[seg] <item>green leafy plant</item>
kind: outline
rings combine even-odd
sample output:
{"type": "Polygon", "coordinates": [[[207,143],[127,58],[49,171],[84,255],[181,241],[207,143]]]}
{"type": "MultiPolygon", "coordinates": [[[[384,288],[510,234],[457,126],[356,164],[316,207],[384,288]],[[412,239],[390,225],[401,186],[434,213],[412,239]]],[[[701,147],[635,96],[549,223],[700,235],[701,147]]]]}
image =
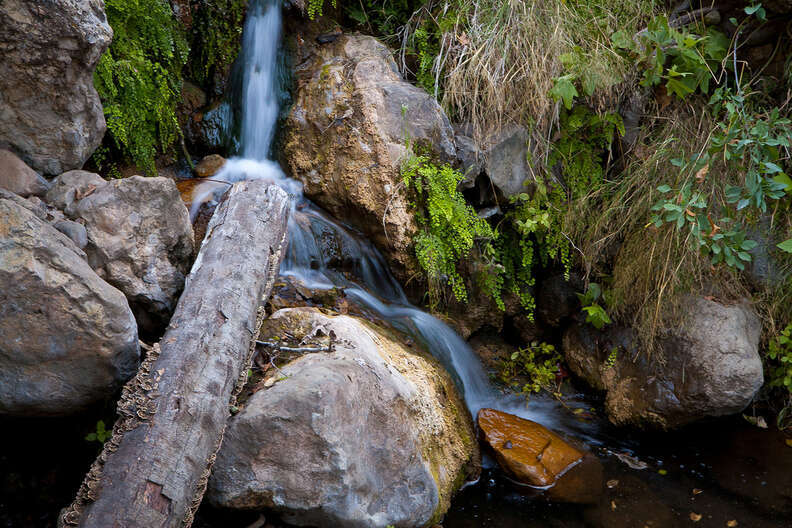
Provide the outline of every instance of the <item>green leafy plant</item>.
{"type": "Polygon", "coordinates": [[[568,274],[571,263],[569,256],[569,245],[560,230],[559,212],[564,199],[563,193],[557,190],[549,193],[543,185],[532,196],[526,193],[521,193],[513,197],[502,222],[498,225],[493,242],[485,250],[484,255],[487,262],[486,271],[480,279],[481,286],[495,301],[501,310],[505,309],[502,297],[505,292],[510,292],[517,296],[529,319],[533,317],[534,300],[531,291],[535,282],[533,274],[536,265],[547,265],[552,261],[559,261],[568,274]]]}
{"type": "Polygon", "coordinates": [[[604,366],[606,370],[612,369],[615,365],[618,359],[618,355],[619,351],[618,347],[613,347],[610,351],[608,357],[606,358],[604,366]]]}
{"type": "Polygon", "coordinates": [[[608,112],[601,115],[596,114],[583,105],[577,105],[570,111],[562,111],[558,137],[553,146],[548,162],[550,168],[560,163],[570,199],[580,198],[596,189],[602,182],[606,165],[606,156],[610,151],[615,135],[623,136],[626,131],[620,115],[608,112]]]}
{"type": "Polygon", "coordinates": [[[457,265],[460,259],[468,256],[476,241],[487,241],[493,238],[493,232],[486,220],[480,218],[456,188],[464,176],[446,164],[438,167],[422,156],[411,156],[402,167],[402,174],[405,185],[415,194],[416,218],[420,231],[414,239],[416,256],[421,267],[426,272],[430,282],[430,300],[433,306],[438,306],[441,285],[449,285],[456,299],[461,302],[467,302],[467,292],[463,278],[457,270],[457,265]]]}
{"type": "Polygon", "coordinates": [[[112,428],[106,429],[105,421],[99,420],[96,424],[96,430],[86,435],[85,440],[90,442],[97,441],[101,443],[106,442],[112,435],[112,428]]]}
{"type": "Polygon", "coordinates": [[[681,99],[698,91],[705,94],[709,92],[710,83],[720,68],[720,64],[726,56],[729,48],[729,39],[717,30],[708,27],[702,35],[694,34],[693,29],[679,30],[669,26],[668,18],[664,16],[657,16],[650,21],[646,30],[638,33],[636,37],[622,30],[615,32],[612,37],[613,44],[634,60],[645,65],[641,84],[645,86],[654,86],[663,84],[669,94],[674,94],[681,99]]]}
{"type": "MultiPolygon", "coordinates": [[[[682,172],[695,175],[674,192],[669,185],[661,185],[656,190],[664,196],[652,207],[653,215],[650,221],[657,227],[670,223],[678,230],[688,227],[693,240],[702,253],[710,256],[712,265],[723,263],[742,271],[752,259],[749,251],[758,244],[746,238],[745,225],[754,215],[768,211],[768,202],[782,199],[792,187],[792,182],[780,166],[781,148],[790,148],[791,120],[781,117],[777,108],[767,111],[752,112],[747,108],[745,98],[741,93],[733,94],[719,86],[709,102],[725,112],[724,120],[718,123],[712,135],[706,152],[692,155],[688,160],[675,159],[671,162],[680,168],[682,172]],[[724,190],[725,203],[716,222],[713,215],[706,193],[699,189],[709,175],[710,167],[719,160],[740,170],[744,176],[740,185],[726,184],[724,190]]],[[[785,249],[787,241],[779,244],[779,249],[785,249]]]]}
{"type": "MultiPolygon", "coordinates": [[[[786,194],[786,190],[792,189],[792,182],[779,165],[780,148],[790,148],[791,120],[781,117],[779,109],[774,108],[766,112],[751,112],[746,108],[745,99],[742,93],[732,94],[720,87],[710,100],[710,104],[722,105],[726,110],[725,120],[719,124],[711,142],[710,155],[722,155],[725,162],[737,164],[745,169],[745,179],[742,186],[729,185],[725,190],[727,201],[735,205],[738,211],[750,206],[758,209],[764,213],[767,209],[767,200],[778,200],[786,194]]],[[[709,160],[704,156],[704,163],[709,160]]]]}
{"type": "Polygon", "coordinates": [[[775,364],[770,369],[770,375],[769,386],[785,388],[792,397],[792,322],[782,330],[780,334],[769,341],[767,354],[767,358],[775,364]]]}
{"type": "Polygon", "coordinates": [[[347,16],[359,25],[378,36],[387,40],[392,40],[418,9],[424,4],[423,0],[359,0],[354,2],[346,2],[345,9],[347,16]]]}
{"type": "Polygon", "coordinates": [[[103,103],[108,132],[116,148],[148,174],[156,173],[154,162],[156,154],[169,148],[180,134],[175,112],[181,89],[181,70],[186,61],[188,49],[185,39],[174,18],[169,5],[165,0],[106,0],[105,10],[114,34],[112,43],[100,60],[94,76],[94,83],[103,103]]]}
{"type": "MultiPolygon", "coordinates": [[[[307,0],[306,11],[308,15],[309,19],[314,20],[318,16],[322,16],[325,0],[307,0]]],[[[334,9],[337,5],[336,0],[331,0],[331,4],[334,9]]]]}
{"type": "Polygon", "coordinates": [[[534,341],[528,346],[520,349],[512,353],[509,358],[501,362],[499,376],[503,382],[513,386],[519,387],[521,392],[528,396],[544,389],[552,392],[556,378],[556,374],[562,361],[561,357],[554,346],[543,342],[534,341]],[[521,385],[515,380],[520,377],[526,377],[529,381],[521,385]]]}
{"type": "Polygon", "coordinates": [[[785,241],[778,244],[777,245],[778,248],[787,253],[792,253],[792,238],[790,238],[785,241]]]}
{"type": "Polygon", "coordinates": [[[611,319],[604,308],[599,303],[599,299],[605,300],[605,297],[599,284],[591,282],[584,294],[578,294],[581,304],[582,311],[586,313],[586,322],[591,324],[600,331],[606,325],[612,323],[611,319]]]}

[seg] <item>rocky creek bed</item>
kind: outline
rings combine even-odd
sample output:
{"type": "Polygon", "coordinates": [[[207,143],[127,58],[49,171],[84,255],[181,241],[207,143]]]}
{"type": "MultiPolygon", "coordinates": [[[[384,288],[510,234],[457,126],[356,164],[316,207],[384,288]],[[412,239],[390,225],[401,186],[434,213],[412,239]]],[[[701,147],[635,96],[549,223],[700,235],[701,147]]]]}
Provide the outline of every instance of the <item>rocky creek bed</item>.
{"type": "MultiPolygon", "coordinates": [[[[654,261],[635,240],[661,234],[663,219],[645,224],[648,211],[630,210],[635,226],[599,235],[592,261],[571,237],[584,236],[554,211],[576,206],[580,187],[595,201],[604,199],[606,179],[619,176],[620,185],[655,186],[629,179],[642,170],[619,172],[614,165],[642,165],[656,145],[635,143],[656,133],[655,110],[689,126],[695,120],[660,89],[572,101],[575,79],[554,70],[532,72],[566,91],[540,93],[544,108],[484,135],[477,117],[448,106],[411,71],[416,56],[399,57],[382,38],[343,29],[327,17],[314,22],[318,0],[230,2],[232,41],[241,46],[235,66],[214,64],[200,87],[177,76],[180,136],[182,161],[173,152],[139,167],[109,143],[120,113],[92,85],[99,58],[126,36],[95,0],[56,2],[48,12],[37,1],[0,2],[0,78],[0,347],[0,528],[33,526],[254,528],[576,527],[792,527],[792,440],[770,418],[784,404],[777,363],[792,359],[792,340],[777,337],[790,316],[782,300],[790,262],[774,248],[792,227],[788,198],[780,215],[750,224],[761,243],[738,238],[742,274],[713,262],[681,269],[675,305],[626,290],[653,290],[652,281],[634,270],[654,261]],[[536,135],[553,144],[549,159],[592,130],[601,136],[568,151],[586,168],[582,176],[556,160],[536,174],[536,135]],[[650,342],[629,301],[656,305],[650,342]],[[469,245],[441,270],[432,268],[440,247],[469,245]],[[101,169],[106,157],[115,158],[112,172],[101,169]],[[543,364],[531,354],[554,354],[543,364]],[[440,216],[457,222],[436,228],[440,216]]],[[[791,2],[768,2],[768,10],[728,1],[696,12],[687,1],[665,17],[663,7],[635,15],[671,32],[707,29],[707,38],[674,39],[669,51],[731,35],[735,65],[742,31],[730,20],[755,14],[744,67],[789,78],[784,113],[792,99],[792,59],[775,56],[792,38],[791,2]]],[[[788,135],[761,139],[767,188],[782,197],[792,127],[780,120],[788,135]]],[[[158,14],[199,32],[212,30],[204,2],[157,2],[158,14]]],[[[441,36],[453,57],[478,36],[463,32],[441,36]]],[[[694,173],[699,186],[719,177],[714,161],[694,173]]],[[[704,214],[695,225],[711,227],[703,248],[723,229],[704,214]]],[[[619,46],[639,54],[640,31],[619,46]]],[[[107,4],[108,15],[119,15],[124,6],[107,4]]],[[[678,226],[696,213],[682,209],[678,226]]],[[[782,97],[771,82],[766,96],[782,97]]],[[[578,217],[578,225],[601,218],[578,217]]]]}

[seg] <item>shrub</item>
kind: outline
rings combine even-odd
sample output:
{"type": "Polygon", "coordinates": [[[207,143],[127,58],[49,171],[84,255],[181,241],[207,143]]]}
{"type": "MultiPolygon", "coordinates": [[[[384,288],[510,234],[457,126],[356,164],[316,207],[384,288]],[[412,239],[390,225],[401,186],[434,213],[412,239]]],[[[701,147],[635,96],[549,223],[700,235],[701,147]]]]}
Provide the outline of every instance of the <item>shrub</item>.
{"type": "Polygon", "coordinates": [[[663,83],[668,94],[675,94],[680,100],[698,90],[706,95],[709,91],[710,83],[720,67],[729,47],[729,40],[723,33],[707,27],[700,36],[688,30],[678,30],[669,26],[668,18],[664,16],[657,16],[650,21],[646,30],[639,33],[634,40],[632,35],[623,30],[615,32],[612,38],[616,47],[627,52],[629,57],[642,65],[643,73],[641,84],[645,86],[655,86],[663,83]]]}

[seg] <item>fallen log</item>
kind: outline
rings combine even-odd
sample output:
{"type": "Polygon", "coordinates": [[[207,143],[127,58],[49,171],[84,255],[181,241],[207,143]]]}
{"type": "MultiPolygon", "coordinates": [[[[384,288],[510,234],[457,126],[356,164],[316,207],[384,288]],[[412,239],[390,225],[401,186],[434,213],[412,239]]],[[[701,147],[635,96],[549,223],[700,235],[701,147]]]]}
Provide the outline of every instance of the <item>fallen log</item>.
{"type": "Polygon", "coordinates": [[[153,346],[135,378],[124,387],[112,436],[86,476],[74,502],[61,516],[62,525],[96,528],[143,528],[189,526],[204,493],[210,471],[221,442],[230,409],[247,375],[263,313],[263,302],[269,295],[285,249],[289,199],[283,190],[260,181],[246,181],[234,184],[215,212],[170,324],[161,341],[153,346]]]}

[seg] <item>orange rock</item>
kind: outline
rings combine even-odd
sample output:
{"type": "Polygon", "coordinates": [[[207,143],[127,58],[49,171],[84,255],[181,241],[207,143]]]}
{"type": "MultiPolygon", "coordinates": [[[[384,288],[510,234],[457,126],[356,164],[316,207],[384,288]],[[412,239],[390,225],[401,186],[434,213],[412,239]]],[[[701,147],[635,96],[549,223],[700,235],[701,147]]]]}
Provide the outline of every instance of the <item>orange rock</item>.
{"type": "Polygon", "coordinates": [[[558,477],[583,458],[584,453],[571,446],[560,437],[540,424],[506,413],[492,409],[481,409],[478,414],[478,424],[485,442],[493,449],[496,459],[503,470],[518,481],[527,484],[544,487],[553,485],[558,477]]]}
{"type": "Polygon", "coordinates": [[[226,162],[226,159],[219,155],[215,154],[206,156],[196,165],[194,170],[196,175],[200,178],[206,178],[214,176],[223,166],[226,162]]]}
{"type": "Polygon", "coordinates": [[[188,207],[195,199],[196,190],[199,185],[203,183],[200,179],[187,179],[183,180],[176,180],[176,186],[179,191],[183,201],[188,207]]]}

